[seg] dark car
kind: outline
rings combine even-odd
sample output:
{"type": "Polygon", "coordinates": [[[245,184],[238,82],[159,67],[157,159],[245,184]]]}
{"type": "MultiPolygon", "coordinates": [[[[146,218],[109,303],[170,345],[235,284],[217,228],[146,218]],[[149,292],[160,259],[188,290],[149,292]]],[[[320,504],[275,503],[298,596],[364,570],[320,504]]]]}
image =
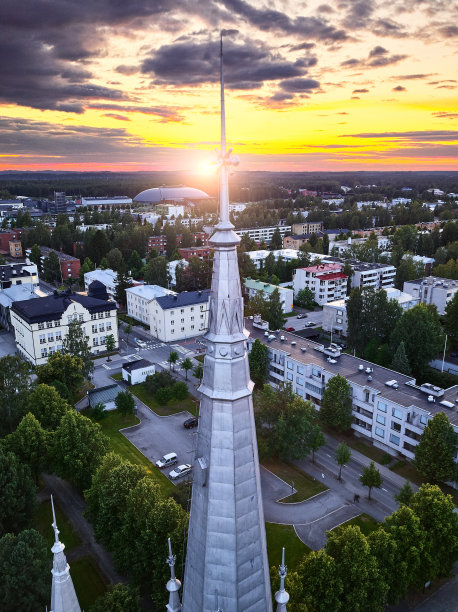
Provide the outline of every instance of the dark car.
{"type": "Polygon", "coordinates": [[[192,417],[188,419],[183,423],[183,424],[185,428],[189,429],[192,428],[197,427],[198,423],[198,419],[196,417],[192,417]]]}

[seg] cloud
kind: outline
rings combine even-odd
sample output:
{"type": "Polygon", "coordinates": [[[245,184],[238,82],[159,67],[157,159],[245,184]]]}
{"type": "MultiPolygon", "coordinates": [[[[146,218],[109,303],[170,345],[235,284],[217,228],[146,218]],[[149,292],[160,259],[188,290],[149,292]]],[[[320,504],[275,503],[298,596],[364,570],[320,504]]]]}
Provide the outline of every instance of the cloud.
{"type": "Polygon", "coordinates": [[[392,90],[395,91],[401,92],[406,91],[406,88],[402,86],[399,85],[395,87],[394,86],[392,90]]]}
{"type": "Polygon", "coordinates": [[[125,75],[129,76],[139,72],[139,70],[138,66],[119,65],[115,70],[119,73],[125,75]]]}
{"type": "Polygon", "coordinates": [[[458,119],[458,113],[452,112],[439,111],[431,113],[437,118],[446,119],[458,119]]]}
{"type": "Polygon", "coordinates": [[[454,25],[447,24],[438,28],[438,32],[445,38],[454,38],[458,36],[458,26],[454,25]]]}
{"type": "Polygon", "coordinates": [[[294,51],[309,50],[315,47],[317,45],[314,43],[304,42],[299,44],[291,46],[289,50],[294,51]]]}
{"type": "Polygon", "coordinates": [[[300,92],[310,92],[320,87],[320,83],[313,79],[300,78],[291,79],[285,80],[280,83],[280,88],[284,90],[284,91],[297,93],[300,92]]]}
{"type": "Polygon", "coordinates": [[[408,57],[407,55],[403,54],[393,54],[395,55],[377,57],[371,60],[367,64],[367,66],[372,67],[381,67],[394,64],[399,62],[408,57]]]}
{"type": "Polygon", "coordinates": [[[371,90],[367,89],[356,89],[352,91],[352,95],[353,94],[367,93],[371,90]]]}
{"type": "Polygon", "coordinates": [[[128,121],[132,120],[128,117],[114,113],[105,113],[103,116],[111,118],[118,120],[127,121],[128,121]]]}
{"type": "Polygon", "coordinates": [[[372,133],[360,133],[339,135],[342,137],[381,139],[392,139],[400,141],[416,142],[420,143],[425,142],[435,142],[458,141],[458,131],[454,130],[429,130],[425,131],[388,132],[372,133]]]}
{"type": "Polygon", "coordinates": [[[162,123],[175,122],[181,122],[184,120],[184,116],[180,114],[181,110],[176,107],[140,107],[129,105],[115,105],[107,103],[102,103],[100,104],[91,104],[86,108],[96,110],[107,110],[131,113],[138,113],[157,116],[162,118],[162,123]]]}
{"type": "Polygon", "coordinates": [[[381,46],[375,46],[369,53],[367,59],[360,59],[352,58],[344,61],[339,64],[343,67],[378,67],[382,67],[400,62],[408,56],[406,55],[396,54],[390,55],[388,50],[381,46]]]}
{"type": "Polygon", "coordinates": [[[369,57],[379,56],[381,55],[385,55],[389,52],[384,47],[380,46],[375,46],[369,53],[369,57]]]}
{"type": "Polygon", "coordinates": [[[419,80],[424,79],[430,77],[434,73],[424,74],[418,73],[420,74],[415,74],[399,75],[391,77],[394,80],[419,80]]]}

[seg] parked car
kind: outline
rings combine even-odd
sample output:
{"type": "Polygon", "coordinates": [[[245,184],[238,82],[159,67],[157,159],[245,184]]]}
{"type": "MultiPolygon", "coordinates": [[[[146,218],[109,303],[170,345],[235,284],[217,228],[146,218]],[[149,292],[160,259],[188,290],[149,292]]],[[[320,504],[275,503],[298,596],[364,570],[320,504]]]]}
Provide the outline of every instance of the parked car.
{"type": "Polygon", "coordinates": [[[186,429],[197,427],[198,423],[198,418],[194,417],[192,417],[185,420],[185,422],[183,424],[186,429]]]}
{"type": "Polygon", "coordinates": [[[146,348],[147,345],[146,342],[138,339],[137,338],[136,343],[140,348],[146,348]]]}
{"type": "Polygon", "coordinates": [[[345,350],[346,349],[349,347],[343,342],[341,342],[340,345],[341,348],[345,350]]]}
{"type": "Polygon", "coordinates": [[[313,327],[316,323],[310,321],[306,323],[305,326],[308,327],[313,327]]]}
{"type": "Polygon", "coordinates": [[[161,469],[167,467],[168,467],[177,463],[177,457],[176,453],[170,453],[163,456],[157,461],[156,462],[156,466],[161,469]]]}
{"type": "Polygon", "coordinates": [[[191,471],[192,467],[190,464],[184,464],[179,466],[169,473],[169,477],[173,480],[181,477],[187,474],[191,471]]]}
{"type": "Polygon", "coordinates": [[[286,331],[291,332],[295,331],[295,328],[293,327],[288,327],[284,328],[285,330],[286,331]]]}
{"type": "Polygon", "coordinates": [[[297,315],[297,319],[300,319],[307,318],[308,315],[306,314],[301,314],[303,313],[297,315]]]}

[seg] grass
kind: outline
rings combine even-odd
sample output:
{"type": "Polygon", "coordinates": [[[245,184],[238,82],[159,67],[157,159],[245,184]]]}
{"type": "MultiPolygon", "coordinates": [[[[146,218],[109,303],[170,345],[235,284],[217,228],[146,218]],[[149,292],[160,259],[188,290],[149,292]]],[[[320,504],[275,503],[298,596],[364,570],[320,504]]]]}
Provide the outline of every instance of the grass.
{"type": "Polygon", "coordinates": [[[377,529],[379,524],[377,521],[367,514],[364,513],[340,525],[333,530],[334,531],[342,529],[344,527],[354,525],[359,527],[362,533],[366,536],[377,529]]]}
{"type": "Polygon", "coordinates": [[[82,610],[86,610],[94,603],[96,599],[104,594],[107,589],[107,583],[104,577],[101,573],[93,557],[88,555],[72,562],[70,569],[71,576],[74,584],[77,597],[82,610]]]}
{"type": "MultiPolygon", "coordinates": [[[[52,524],[53,520],[52,515],[51,500],[46,500],[39,504],[33,516],[33,525],[35,529],[41,533],[48,543],[51,548],[55,539],[52,524]]],[[[56,519],[59,531],[59,538],[65,545],[67,552],[81,544],[81,541],[68,520],[66,516],[61,510],[57,502],[54,500],[56,519]]]]}
{"type": "Polygon", "coordinates": [[[144,383],[143,383],[130,387],[130,391],[153,411],[160,416],[167,416],[178,413],[186,410],[196,417],[198,414],[198,408],[199,404],[195,402],[194,398],[190,397],[183,400],[172,399],[167,404],[163,405],[159,404],[151,393],[147,389],[144,383]]]}
{"type": "Polygon", "coordinates": [[[108,436],[110,443],[110,449],[131,463],[143,466],[153,479],[153,480],[159,484],[164,495],[169,496],[174,488],[171,482],[135,447],[119,430],[139,423],[139,419],[134,416],[123,417],[116,411],[110,411],[106,417],[99,422],[104,433],[108,436]]]}
{"type": "Polygon", "coordinates": [[[297,570],[298,566],[304,555],[308,554],[311,550],[298,538],[292,525],[282,525],[271,523],[266,523],[267,550],[268,552],[269,566],[277,566],[281,563],[282,553],[282,548],[285,547],[285,560],[289,570],[293,571],[297,570]]]}
{"type": "Polygon", "coordinates": [[[332,437],[337,440],[346,442],[348,446],[366,456],[375,462],[385,465],[387,460],[387,453],[381,449],[374,446],[369,442],[366,442],[363,438],[359,438],[353,435],[352,431],[346,432],[339,432],[330,428],[323,424],[321,424],[323,431],[332,437]]]}
{"type": "Polygon", "coordinates": [[[205,355],[199,354],[201,355],[195,355],[194,358],[203,364],[204,363],[205,355]]]}
{"type": "Polygon", "coordinates": [[[115,380],[122,380],[122,374],[123,373],[119,372],[112,375],[111,376],[112,379],[115,380]]]}
{"type": "Polygon", "coordinates": [[[263,461],[262,464],[273,473],[289,484],[294,480],[294,487],[297,492],[282,499],[284,503],[293,503],[303,501],[319,493],[324,491],[328,488],[322,483],[307,474],[294,465],[286,462],[276,461],[263,461]]]}
{"type": "Polygon", "coordinates": [[[149,326],[137,320],[132,318],[125,314],[119,314],[118,312],[118,320],[123,322],[124,323],[133,327],[136,326],[140,326],[144,328],[145,329],[149,330],[150,328],[149,326]]]}

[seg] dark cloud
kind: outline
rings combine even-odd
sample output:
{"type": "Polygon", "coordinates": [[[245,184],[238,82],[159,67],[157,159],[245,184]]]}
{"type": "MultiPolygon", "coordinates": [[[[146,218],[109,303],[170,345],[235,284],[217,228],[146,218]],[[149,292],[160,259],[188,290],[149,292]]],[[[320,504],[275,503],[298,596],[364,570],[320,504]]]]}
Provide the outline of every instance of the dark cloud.
{"type": "Polygon", "coordinates": [[[290,50],[293,51],[309,50],[315,47],[317,45],[314,43],[304,42],[299,44],[291,46],[290,45],[290,50]]]}
{"type": "Polygon", "coordinates": [[[367,59],[360,59],[352,58],[341,62],[341,67],[381,67],[397,63],[407,57],[407,55],[394,54],[390,56],[388,50],[381,46],[375,46],[369,53],[367,59]]]}
{"type": "Polygon", "coordinates": [[[367,66],[372,67],[381,67],[398,63],[409,56],[406,55],[396,54],[390,56],[384,55],[371,60],[367,64],[367,66]]]}
{"type": "Polygon", "coordinates": [[[344,67],[346,66],[350,67],[360,65],[362,61],[355,58],[351,58],[342,62],[341,63],[340,65],[344,67]]]}
{"type": "Polygon", "coordinates": [[[128,76],[136,73],[140,71],[139,70],[138,66],[119,65],[116,69],[115,69],[118,73],[123,74],[128,76]]]}
{"type": "Polygon", "coordinates": [[[399,75],[391,77],[394,80],[419,80],[427,78],[433,75],[432,74],[432,73],[427,74],[423,74],[419,73],[421,74],[415,74],[399,75]]]}
{"type": "Polygon", "coordinates": [[[103,116],[111,118],[118,120],[126,121],[130,121],[130,118],[125,116],[114,113],[105,113],[103,116]]]}
{"type": "Polygon", "coordinates": [[[352,91],[352,94],[369,93],[369,89],[356,89],[352,91]]]}
{"type": "Polygon", "coordinates": [[[373,0],[354,0],[348,4],[348,9],[343,22],[345,27],[353,29],[365,28],[369,23],[375,7],[373,0]]]}
{"type": "Polygon", "coordinates": [[[427,131],[417,131],[395,132],[366,133],[346,134],[339,137],[367,138],[392,139],[402,141],[415,142],[433,142],[458,141],[458,131],[454,130],[429,130],[427,131]]]}
{"type": "Polygon", "coordinates": [[[369,56],[370,58],[382,55],[385,55],[389,52],[384,47],[380,46],[376,46],[370,51],[369,56]]]}
{"type": "Polygon", "coordinates": [[[326,13],[331,14],[329,13],[334,13],[334,8],[332,7],[328,4],[323,4],[319,6],[318,6],[317,10],[322,13],[326,13]]]}
{"type": "Polygon", "coordinates": [[[458,26],[454,25],[447,24],[438,28],[438,30],[439,34],[443,36],[445,38],[453,38],[458,36],[458,26]]]}
{"type": "Polygon", "coordinates": [[[395,87],[394,86],[393,91],[401,92],[406,91],[406,88],[402,86],[399,85],[395,87]]]}
{"type": "Polygon", "coordinates": [[[431,113],[437,118],[445,119],[449,119],[453,120],[454,119],[458,119],[458,113],[453,112],[437,111],[439,112],[435,112],[431,113]]]}
{"type": "Polygon", "coordinates": [[[104,103],[100,104],[91,104],[87,106],[88,109],[101,110],[107,110],[132,113],[133,112],[150,115],[153,115],[161,118],[163,123],[174,122],[179,122],[183,121],[184,117],[180,112],[180,109],[172,107],[142,107],[127,105],[116,105],[104,103]]]}
{"type": "Polygon", "coordinates": [[[408,36],[407,30],[400,24],[390,19],[384,18],[386,19],[378,19],[372,24],[371,29],[374,34],[381,37],[403,38],[408,36]]]}
{"type": "MultiPolygon", "coordinates": [[[[188,40],[174,44],[165,45],[154,51],[143,63],[141,69],[143,73],[151,75],[157,84],[179,85],[199,85],[204,83],[217,82],[219,78],[219,43],[215,41],[201,41],[188,40]]],[[[271,53],[264,45],[250,41],[242,42],[235,42],[227,40],[224,47],[225,51],[224,71],[225,81],[230,88],[237,89],[254,89],[260,87],[266,81],[271,81],[304,75],[307,67],[316,64],[316,58],[301,58],[292,63],[277,54],[271,53]]]]}
{"type": "Polygon", "coordinates": [[[297,93],[302,92],[310,92],[320,87],[320,83],[314,79],[298,78],[291,79],[285,80],[280,83],[280,88],[285,91],[297,93]]]}

